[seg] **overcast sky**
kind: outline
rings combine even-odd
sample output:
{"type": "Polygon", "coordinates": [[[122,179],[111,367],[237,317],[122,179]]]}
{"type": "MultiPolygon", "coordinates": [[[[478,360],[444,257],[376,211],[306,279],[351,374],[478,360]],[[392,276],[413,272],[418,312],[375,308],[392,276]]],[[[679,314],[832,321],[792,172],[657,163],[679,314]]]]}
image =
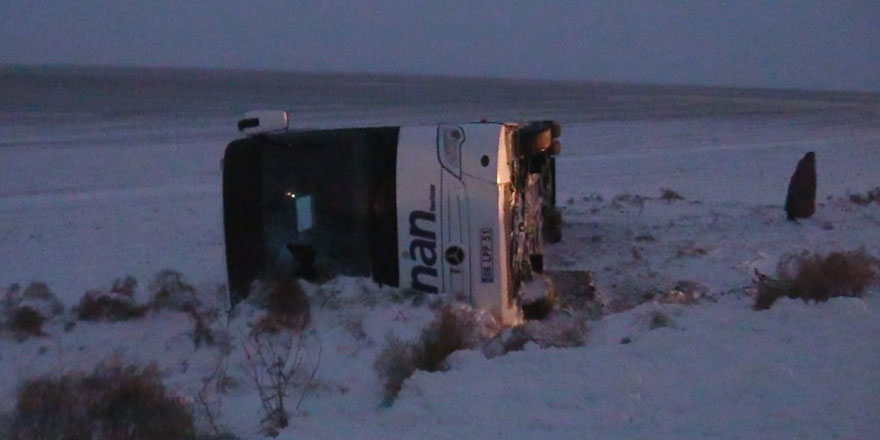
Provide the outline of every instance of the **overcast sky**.
{"type": "Polygon", "coordinates": [[[406,0],[289,0],[1,0],[0,5],[0,63],[25,64],[82,64],[276,69],[306,71],[356,71],[612,81],[880,91],[880,0],[763,0],[576,1],[406,0]]]}

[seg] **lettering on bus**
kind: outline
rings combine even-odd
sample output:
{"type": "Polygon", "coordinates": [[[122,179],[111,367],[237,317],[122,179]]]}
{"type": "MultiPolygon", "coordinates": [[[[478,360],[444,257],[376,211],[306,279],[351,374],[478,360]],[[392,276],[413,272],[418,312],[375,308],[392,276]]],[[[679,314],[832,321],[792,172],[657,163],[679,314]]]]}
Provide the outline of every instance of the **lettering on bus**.
{"type": "Polygon", "coordinates": [[[493,232],[492,228],[480,228],[480,270],[481,282],[486,283],[490,283],[494,282],[493,237],[493,232]]]}
{"type": "Polygon", "coordinates": [[[416,210],[409,213],[409,234],[411,238],[409,246],[409,257],[418,263],[411,269],[411,287],[416,290],[434,294],[438,293],[437,281],[438,273],[436,266],[437,260],[437,243],[435,201],[435,185],[430,185],[430,202],[428,211],[416,210]]]}

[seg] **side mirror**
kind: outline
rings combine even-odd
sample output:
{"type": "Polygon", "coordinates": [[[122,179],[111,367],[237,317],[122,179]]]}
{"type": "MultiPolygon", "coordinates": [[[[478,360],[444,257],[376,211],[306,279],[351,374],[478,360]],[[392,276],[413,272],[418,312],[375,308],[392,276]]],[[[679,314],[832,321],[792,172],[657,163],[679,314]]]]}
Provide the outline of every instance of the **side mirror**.
{"type": "Polygon", "coordinates": [[[237,124],[239,131],[247,135],[255,135],[269,132],[286,130],[289,126],[289,116],[286,111],[272,110],[259,110],[246,112],[243,118],[239,120],[237,124]]]}

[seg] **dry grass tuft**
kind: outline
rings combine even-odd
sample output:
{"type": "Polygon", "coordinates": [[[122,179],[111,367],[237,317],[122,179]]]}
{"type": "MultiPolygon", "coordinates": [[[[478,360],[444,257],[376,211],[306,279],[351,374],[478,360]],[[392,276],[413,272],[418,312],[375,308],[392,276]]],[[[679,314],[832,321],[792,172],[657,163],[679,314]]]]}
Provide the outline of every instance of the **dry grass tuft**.
{"type": "Polygon", "coordinates": [[[114,280],[111,288],[110,292],[116,294],[131,298],[133,298],[138,284],[137,280],[132,276],[126,276],[126,277],[114,280]]]}
{"type": "Polygon", "coordinates": [[[20,342],[30,337],[46,335],[43,330],[44,324],[64,311],[63,305],[45,283],[36,280],[23,289],[19,284],[12,284],[6,289],[0,289],[0,331],[9,332],[20,342]]]}
{"type": "Polygon", "coordinates": [[[184,276],[179,272],[167,269],[158,273],[153,279],[147,287],[152,296],[151,304],[154,309],[163,309],[187,312],[197,308],[200,304],[196,294],[196,289],[186,281],[184,276]]]}
{"type": "Polygon", "coordinates": [[[267,315],[256,324],[256,331],[274,333],[284,329],[303,330],[310,322],[310,304],[307,296],[298,282],[294,279],[261,282],[256,296],[267,311],[267,315]]]}
{"type": "Polygon", "coordinates": [[[447,369],[446,359],[449,355],[458,350],[473,348],[476,344],[475,337],[477,326],[473,316],[456,310],[449,305],[440,311],[434,321],[422,331],[418,341],[411,343],[406,343],[394,337],[390,337],[374,363],[374,367],[383,381],[384,393],[384,404],[391,405],[405,382],[416,370],[432,371],[443,371],[447,369]]]}
{"type": "Polygon", "coordinates": [[[652,330],[660,328],[666,328],[672,326],[673,322],[671,318],[662,312],[657,310],[653,310],[644,319],[647,325],[649,330],[652,330]]]}
{"type": "Polygon", "coordinates": [[[624,193],[618,195],[613,198],[610,204],[612,208],[617,209],[621,209],[625,207],[624,205],[627,205],[638,208],[641,210],[644,208],[644,202],[649,198],[644,196],[639,195],[635,195],[628,193],[624,193]]]}
{"type": "Polygon", "coordinates": [[[777,270],[777,279],[756,272],[757,278],[754,282],[757,293],[754,307],[757,311],[767,309],[779,298],[786,296],[790,298],[801,298],[807,301],[825,301],[832,297],[845,296],[861,296],[867,287],[880,280],[880,261],[866,253],[864,249],[854,251],[842,252],[832,252],[826,256],[806,253],[787,255],[781,258],[777,270]]]}
{"type": "Polygon", "coordinates": [[[132,297],[121,294],[105,293],[98,290],[93,290],[87,292],[80,300],[79,304],[73,309],[79,320],[94,321],[107,321],[112,322],[128,320],[142,317],[146,312],[148,307],[136,304],[132,297]]]}
{"type": "Polygon", "coordinates": [[[476,324],[471,317],[462,313],[458,313],[451,307],[445,307],[439,313],[438,317],[426,328],[421,333],[414,355],[414,361],[417,369],[432,372],[446,370],[446,358],[455,351],[474,347],[473,336],[476,329],[476,324]]]}
{"type": "Polygon", "coordinates": [[[51,300],[56,297],[51,291],[48,286],[48,285],[42,282],[37,281],[29,284],[24,290],[21,296],[26,299],[41,300],[47,301],[51,300]]]}
{"type": "Polygon", "coordinates": [[[683,200],[685,198],[675,191],[671,189],[665,188],[661,188],[661,194],[660,199],[669,202],[683,200]]]}
{"type": "Polygon", "coordinates": [[[880,186],[874,189],[869,191],[865,195],[859,194],[851,194],[849,198],[851,202],[861,206],[865,206],[871,203],[875,203],[880,204],[880,186]]]}
{"type": "Polygon", "coordinates": [[[19,388],[16,408],[12,418],[9,434],[10,440],[41,439],[89,439],[104,440],[127,439],[131,440],[164,439],[189,439],[196,438],[192,415],[186,405],[179,399],[167,393],[154,366],[144,368],[111,366],[100,366],[90,375],[71,374],[56,378],[45,378],[28,381],[19,388]]]}
{"type": "Polygon", "coordinates": [[[374,362],[374,368],[377,372],[382,380],[384,393],[383,400],[383,404],[388,405],[392,404],[394,400],[399,393],[405,380],[411,376],[417,369],[413,360],[413,347],[400,339],[389,335],[384,346],[374,362]]]}
{"type": "Polygon", "coordinates": [[[18,308],[13,313],[9,325],[10,328],[19,340],[23,340],[31,336],[41,336],[45,335],[42,329],[43,324],[45,323],[46,319],[40,312],[29,306],[23,306],[18,308]]]}

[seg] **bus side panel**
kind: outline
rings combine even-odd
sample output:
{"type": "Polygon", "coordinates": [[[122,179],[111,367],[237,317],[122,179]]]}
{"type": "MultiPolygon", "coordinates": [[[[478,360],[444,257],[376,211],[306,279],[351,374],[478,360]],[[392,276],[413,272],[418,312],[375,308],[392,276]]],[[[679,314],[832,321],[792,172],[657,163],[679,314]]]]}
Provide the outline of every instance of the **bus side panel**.
{"type": "Polygon", "coordinates": [[[437,157],[436,141],[437,129],[435,125],[426,127],[401,127],[398,141],[396,178],[397,186],[397,227],[400,287],[433,294],[441,292],[442,286],[442,257],[440,247],[441,221],[443,213],[441,211],[441,177],[442,169],[437,157]]]}

